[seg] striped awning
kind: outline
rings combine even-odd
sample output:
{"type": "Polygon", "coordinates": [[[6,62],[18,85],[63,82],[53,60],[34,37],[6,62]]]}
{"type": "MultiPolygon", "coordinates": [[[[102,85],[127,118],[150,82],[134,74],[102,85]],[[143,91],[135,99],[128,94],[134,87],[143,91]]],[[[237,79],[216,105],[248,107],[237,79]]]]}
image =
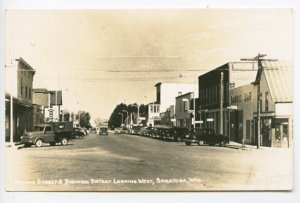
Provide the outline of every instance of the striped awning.
{"type": "Polygon", "coordinates": [[[265,75],[270,92],[270,96],[271,96],[274,102],[293,102],[293,72],[292,65],[286,62],[280,61],[262,61],[263,68],[263,74],[265,75]]]}

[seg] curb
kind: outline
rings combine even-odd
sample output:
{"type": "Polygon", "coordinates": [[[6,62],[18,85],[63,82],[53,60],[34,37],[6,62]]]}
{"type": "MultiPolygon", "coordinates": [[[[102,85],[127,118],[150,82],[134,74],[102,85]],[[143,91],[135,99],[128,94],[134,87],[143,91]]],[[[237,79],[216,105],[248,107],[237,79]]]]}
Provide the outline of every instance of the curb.
{"type": "Polygon", "coordinates": [[[249,151],[254,150],[252,148],[244,147],[236,145],[226,145],[226,148],[228,148],[240,150],[244,150],[249,151]]]}
{"type": "Polygon", "coordinates": [[[13,143],[15,144],[10,145],[12,144],[6,144],[6,148],[17,150],[18,150],[24,147],[24,144],[18,143],[13,143]]]}

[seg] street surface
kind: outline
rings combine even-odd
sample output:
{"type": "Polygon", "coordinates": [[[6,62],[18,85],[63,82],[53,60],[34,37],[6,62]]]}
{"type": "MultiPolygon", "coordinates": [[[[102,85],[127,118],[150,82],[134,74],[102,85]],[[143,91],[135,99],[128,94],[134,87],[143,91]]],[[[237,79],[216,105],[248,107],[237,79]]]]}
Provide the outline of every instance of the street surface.
{"type": "Polygon", "coordinates": [[[66,147],[58,145],[53,147],[46,145],[40,148],[33,147],[15,150],[6,147],[6,190],[11,191],[171,191],[250,190],[284,190],[292,188],[292,150],[271,148],[258,150],[241,150],[224,147],[200,146],[187,146],[183,143],[167,142],[139,136],[122,134],[116,135],[111,133],[107,136],[100,136],[96,134],[87,135],[82,139],[70,141],[66,147]]]}

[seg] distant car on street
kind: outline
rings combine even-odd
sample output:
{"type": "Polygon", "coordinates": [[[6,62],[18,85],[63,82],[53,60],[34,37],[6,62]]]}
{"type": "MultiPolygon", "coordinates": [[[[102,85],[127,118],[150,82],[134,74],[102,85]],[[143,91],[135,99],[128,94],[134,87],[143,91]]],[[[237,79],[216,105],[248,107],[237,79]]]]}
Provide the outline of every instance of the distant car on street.
{"type": "Polygon", "coordinates": [[[108,135],[108,127],[104,126],[102,127],[100,127],[99,131],[99,135],[108,135]]]}
{"type": "Polygon", "coordinates": [[[122,133],[122,129],[120,128],[115,128],[114,130],[114,134],[121,134],[122,133]]]}
{"type": "Polygon", "coordinates": [[[221,134],[217,134],[214,129],[206,128],[194,128],[196,129],[192,129],[188,135],[187,133],[185,140],[184,140],[186,145],[190,145],[193,143],[200,145],[202,145],[207,144],[212,146],[217,144],[220,146],[226,146],[227,143],[229,143],[229,137],[221,134]]]}

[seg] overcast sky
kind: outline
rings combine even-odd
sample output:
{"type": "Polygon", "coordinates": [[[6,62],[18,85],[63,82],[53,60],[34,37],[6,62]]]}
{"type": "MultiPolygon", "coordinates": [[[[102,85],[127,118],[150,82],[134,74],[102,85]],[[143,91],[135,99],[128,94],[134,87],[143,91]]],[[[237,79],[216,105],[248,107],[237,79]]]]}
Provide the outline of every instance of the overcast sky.
{"type": "Polygon", "coordinates": [[[34,78],[34,88],[46,88],[50,90],[63,89],[63,108],[73,111],[84,110],[89,111],[93,117],[108,118],[116,105],[122,102],[129,104],[135,102],[139,104],[155,101],[155,90],[154,85],[158,82],[177,82],[194,83],[199,75],[213,69],[230,61],[237,61],[241,58],[252,58],[258,53],[266,53],[269,58],[276,58],[286,60],[292,60],[293,38],[293,14],[291,9],[241,9],[231,10],[227,9],[177,10],[170,10],[162,9],[160,10],[9,10],[6,14],[6,61],[20,57],[26,60],[36,71],[34,78]]]}

